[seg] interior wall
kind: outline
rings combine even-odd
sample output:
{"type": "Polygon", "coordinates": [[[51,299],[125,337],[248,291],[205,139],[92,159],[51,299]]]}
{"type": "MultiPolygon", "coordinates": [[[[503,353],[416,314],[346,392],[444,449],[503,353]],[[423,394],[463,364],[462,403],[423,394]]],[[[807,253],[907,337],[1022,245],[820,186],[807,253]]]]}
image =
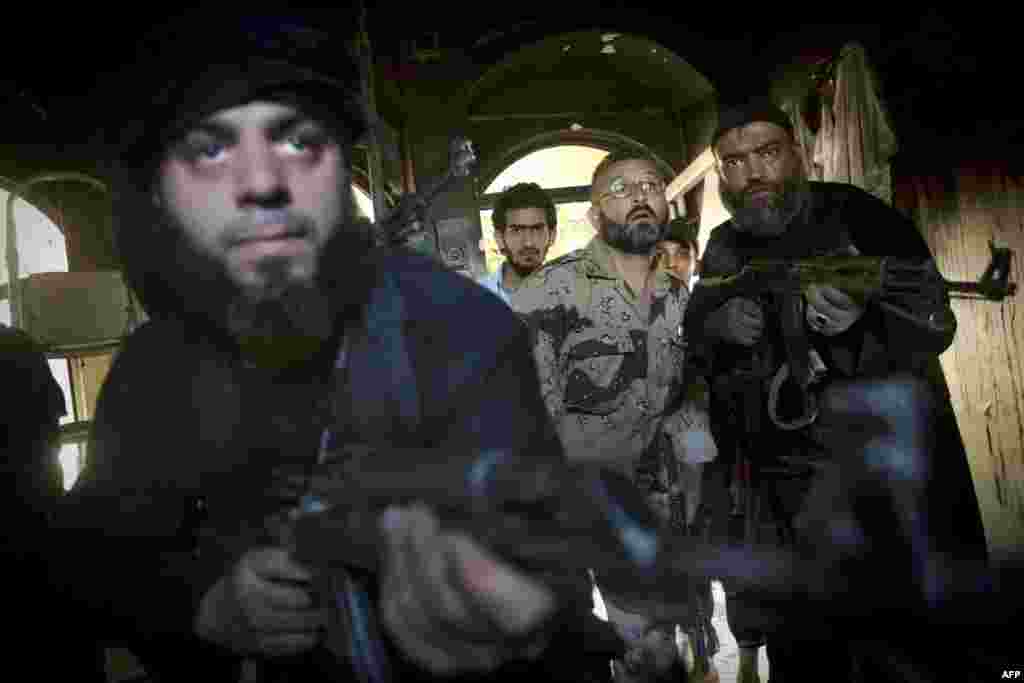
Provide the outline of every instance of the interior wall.
{"type": "MultiPolygon", "coordinates": [[[[876,45],[870,56],[879,70],[882,100],[888,109],[900,113],[895,122],[899,151],[893,159],[894,206],[911,216],[927,241],[940,270],[950,280],[977,280],[989,261],[988,239],[995,238],[1014,250],[1019,259],[1024,253],[1024,192],[1019,171],[992,157],[1011,159],[1020,152],[1011,152],[994,131],[976,131],[973,110],[959,117],[963,135],[945,128],[952,115],[945,109],[935,109],[923,104],[940,95],[924,73],[908,74],[885,69],[898,46],[876,45]],[[999,150],[984,159],[984,150],[999,150]],[[910,97],[915,88],[921,97],[910,97]]],[[[953,300],[959,328],[953,344],[940,358],[968,458],[992,559],[997,561],[1024,547],[1024,356],[1024,321],[1016,316],[1018,301],[993,302],[953,300]]],[[[799,95],[810,86],[811,64],[797,61],[779,71],[774,87],[776,97],[799,95]]],[[[946,100],[956,89],[951,81],[940,96],[946,100]]],[[[959,111],[968,107],[956,97],[949,104],[959,111]]]]}
{"type": "MultiPolygon", "coordinates": [[[[1024,548],[1024,347],[1024,316],[1017,316],[1021,303],[1019,294],[1002,302],[954,300],[953,305],[959,328],[952,346],[940,357],[966,449],[992,557],[997,561],[1024,548]]],[[[962,162],[950,167],[935,159],[912,168],[907,163],[895,165],[895,200],[898,207],[912,215],[930,246],[941,271],[949,280],[973,280],[979,277],[989,262],[988,241],[993,238],[1014,251],[1011,279],[1021,281],[1020,259],[1024,256],[1024,178],[1004,162],[986,161],[962,162]]]]}
{"type": "Polygon", "coordinates": [[[718,99],[716,95],[712,95],[681,112],[679,118],[682,129],[682,138],[685,142],[685,156],[681,170],[698,158],[709,146],[718,122],[718,99]]]}

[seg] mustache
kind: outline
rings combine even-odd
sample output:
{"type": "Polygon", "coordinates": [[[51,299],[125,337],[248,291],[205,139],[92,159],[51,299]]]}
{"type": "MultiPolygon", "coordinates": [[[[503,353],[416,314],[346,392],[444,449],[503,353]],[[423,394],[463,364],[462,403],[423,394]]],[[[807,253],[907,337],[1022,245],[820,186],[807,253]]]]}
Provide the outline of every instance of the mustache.
{"type": "Polygon", "coordinates": [[[751,196],[756,193],[761,192],[772,192],[779,193],[780,189],[778,186],[770,184],[749,185],[744,191],[744,195],[751,196]]]}
{"type": "Polygon", "coordinates": [[[642,215],[648,215],[652,218],[656,218],[656,215],[653,209],[647,205],[639,205],[627,213],[626,218],[627,221],[631,220],[642,215]]]}
{"type": "Polygon", "coordinates": [[[313,219],[289,209],[257,209],[233,221],[226,226],[221,238],[224,246],[230,248],[246,242],[263,239],[304,238],[314,233],[315,228],[313,219]]]}

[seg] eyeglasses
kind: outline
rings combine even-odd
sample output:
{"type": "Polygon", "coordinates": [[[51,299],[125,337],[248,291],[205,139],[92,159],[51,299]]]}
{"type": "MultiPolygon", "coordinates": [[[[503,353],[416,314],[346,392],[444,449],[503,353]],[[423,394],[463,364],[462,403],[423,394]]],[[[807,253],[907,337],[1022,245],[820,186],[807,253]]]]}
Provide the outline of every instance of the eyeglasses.
{"type": "Polygon", "coordinates": [[[631,182],[622,177],[615,177],[609,183],[608,190],[601,195],[600,199],[603,200],[608,197],[613,197],[619,199],[623,199],[631,197],[638,190],[643,196],[650,196],[665,190],[665,184],[660,180],[643,180],[631,182]]]}

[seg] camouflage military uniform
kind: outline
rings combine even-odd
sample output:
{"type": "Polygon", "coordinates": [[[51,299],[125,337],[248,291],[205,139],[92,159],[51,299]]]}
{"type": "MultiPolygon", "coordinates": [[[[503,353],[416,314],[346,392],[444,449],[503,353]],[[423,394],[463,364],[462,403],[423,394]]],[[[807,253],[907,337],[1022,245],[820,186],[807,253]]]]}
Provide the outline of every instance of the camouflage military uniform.
{"type": "MultiPolygon", "coordinates": [[[[644,492],[668,488],[666,460],[673,458],[694,464],[715,456],[710,441],[705,387],[684,382],[684,343],[681,325],[689,294],[685,285],[662,270],[654,272],[649,303],[631,290],[614,266],[610,247],[597,237],[587,247],[554,260],[530,276],[511,297],[512,307],[523,316],[530,330],[542,394],[570,460],[599,461],[630,476],[644,492]]],[[[596,577],[612,621],[621,631],[679,622],[688,633],[714,633],[704,596],[711,597],[707,581],[693,583],[689,601],[668,603],[662,595],[641,596],[621,593],[621,586],[609,586],[596,577]]],[[[717,650],[712,637],[702,640],[717,650]]]]}
{"type": "Polygon", "coordinates": [[[662,272],[656,272],[648,309],[613,267],[610,247],[597,237],[588,246],[550,262],[530,277],[512,297],[512,307],[524,317],[531,332],[543,397],[554,420],[570,459],[607,462],[632,476],[633,465],[655,445],[659,431],[669,436],[680,451],[685,434],[704,414],[682,408],[684,349],[681,324],[689,293],[681,283],[662,272]]]}

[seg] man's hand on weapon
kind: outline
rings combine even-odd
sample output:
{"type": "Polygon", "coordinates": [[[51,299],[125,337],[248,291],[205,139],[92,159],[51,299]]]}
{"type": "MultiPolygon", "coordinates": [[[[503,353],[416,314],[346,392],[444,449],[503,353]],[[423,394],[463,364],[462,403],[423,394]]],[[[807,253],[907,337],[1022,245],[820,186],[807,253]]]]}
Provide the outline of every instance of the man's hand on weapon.
{"type": "Polygon", "coordinates": [[[810,284],[804,293],[806,302],[805,315],[807,323],[811,329],[826,336],[834,336],[844,332],[860,319],[865,309],[852,298],[837,288],[829,285],[810,284]]]}
{"type": "Polygon", "coordinates": [[[753,300],[737,297],[729,300],[710,315],[707,321],[707,329],[709,333],[725,341],[744,346],[752,346],[760,339],[764,328],[764,316],[761,306],[753,300]]]}
{"type": "Polygon", "coordinates": [[[497,559],[465,534],[441,532],[437,517],[425,506],[417,505],[407,508],[391,508],[383,515],[382,530],[387,541],[385,576],[382,584],[381,613],[384,624],[405,654],[420,665],[438,674],[494,670],[507,660],[537,657],[546,645],[546,637],[538,631],[555,609],[555,596],[549,589],[497,559]]]}
{"type": "Polygon", "coordinates": [[[314,603],[311,586],[312,574],[292,560],[287,550],[272,547],[249,550],[236,564],[231,573],[221,578],[202,598],[195,626],[195,633],[205,640],[216,643],[240,654],[259,654],[271,656],[296,654],[312,648],[318,642],[327,623],[327,612],[314,603]]]}
{"type": "Polygon", "coordinates": [[[674,625],[672,625],[671,632],[664,626],[650,629],[638,639],[631,641],[623,659],[613,661],[613,680],[617,683],[643,683],[663,679],[679,656],[675,642],[674,625]]]}

